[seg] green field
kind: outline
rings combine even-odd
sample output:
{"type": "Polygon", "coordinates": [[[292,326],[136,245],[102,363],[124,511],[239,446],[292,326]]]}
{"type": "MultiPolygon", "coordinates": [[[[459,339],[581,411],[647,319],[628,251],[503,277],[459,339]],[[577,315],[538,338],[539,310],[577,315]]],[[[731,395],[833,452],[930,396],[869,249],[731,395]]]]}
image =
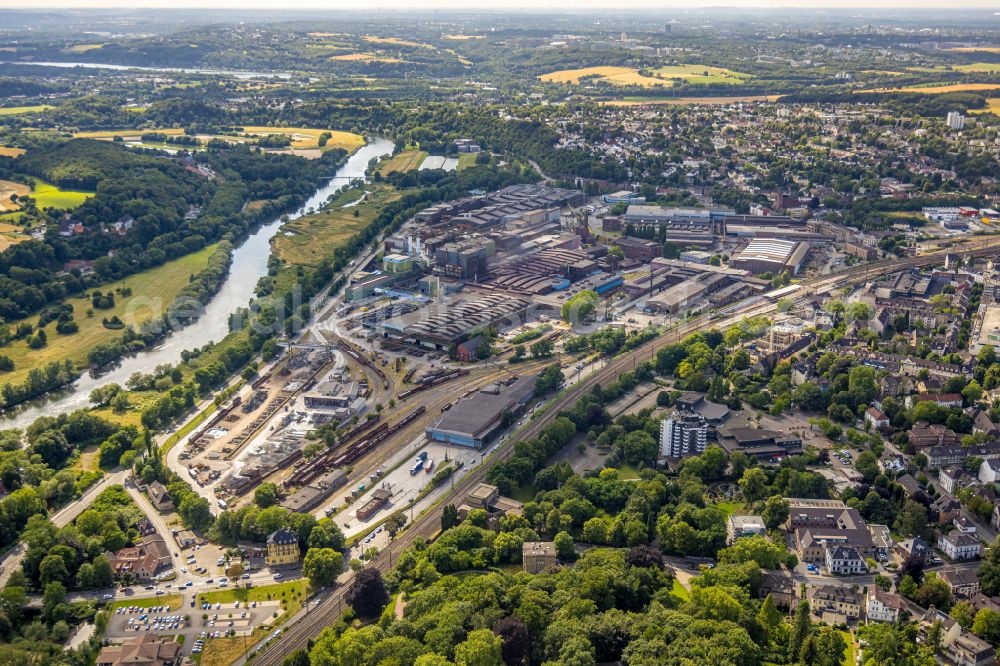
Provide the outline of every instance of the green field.
{"type": "MultiPolygon", "coordinates": [[[[128,287],[132,289],[132,296],[127,298],[117,297],[114,308],[102,310],[93,308],[88,298],[70,298],[65,301],[72,304],[79,331],[68,336],[55,333],[55,323],[50,323],[46,329],[48,341],[44,348],[31,350],[23,339],[0,349],[0,353],[10,357],[15,363],[15,371],[0,374],[0,383],[22,381],[33,367],[40,367],[52,361],[70,359],[81,367],[87,366],[87,353],[100,343],[121,337],[123,331],[107,329],[103,326],[102,319],[117,316],[123,321],[136,326],[163,312],[174,300],[188,283],[189,276],[204,269],[216,245],[211,245],[199,251],[174,260],[160,266],[98,288],[103,292],[113,291],[117,288],[128,287]],[[89,309],[94,309],[92,318],[85,315],[89,309]]],[[[25,320],[37,326],[38,317],[32,317],[25,320]]]]}
{"type": "Polygon", "coordinates": [[[372,193],[361,204],[347,208],[340,208],[345,204],[355,201],[365,194],[363,190],[353,189],[341,195],[327,211],[299,218],[283,226],[273,242],[274,255],[291,264],[305,266],[314,266],[332,253],[334,249],[348,242],[350,238],[372,222],[385,205],[399,198],[400,194],[391,187],[367,185],[366,189],[372,193]],[[354,216],[356,210],[359,216],[354,216]]]}
{"type": "Polygon", "coordinates": [[[34,180],[35,186],[30,196],[35,199],[37,207],[41,209],[49,208],[68,209],[77,207],[94,194],[93,192],[63,190],[54,185],[36,178],[34,180]]]}
{"type": "Polygon", "coordinates": [[[425,151],[407,149],[384,161],[379,168],[379,172],[384,176],[394,171],[405,172],[412,170],[417,169],[423,160],[429,154],[425,151]]]}
{"type": "Polygon", "coordinates": [[[180,608],[182,601],[182,597],[179,593],[178,594],[162,595],[152,598],[130,599],[126,597],[114,602],[110,610],[114,612],[117,608],[122,607],[134,606],[142,608],[148,608],[156,606],[169,606],[171,611],[180,608]]]}
{"type": "Polygon", "coordinates": [[[213,604],[218,603],[231,603],[238,601],[244,603],[270,601],[280,601],[285,616],[279,619],[271,626],[277,626],[286,619],[296,613],[301,607],[308,594],[308,580],[304,578],[275,584],[248,588],[232,588],[201,593],[197,594],[197,605],[205,602],[213,604]]]}
{"type": "Polygon", "coordinates": [[[34,106],[4,107],[0,107],[0,116],[7,115],[17,115],[29,113],[36,113],[55,108],[54,106],[48,105],[36,105],[34,106]]]}
{"type": "Polygon", "coordinates": [[[473,153],[461,153],[458,158],[458,163],[456,169],[459,171],[475,166],[476,162],[477,154],[473,153]]]}
{"type": "Polygon", "coordinates": [[[673,586],[671,592],[672,595],[677,597],[684,601],[688,601],[690,598],[690,592],[675,578],[673,581],[673,586]]]}

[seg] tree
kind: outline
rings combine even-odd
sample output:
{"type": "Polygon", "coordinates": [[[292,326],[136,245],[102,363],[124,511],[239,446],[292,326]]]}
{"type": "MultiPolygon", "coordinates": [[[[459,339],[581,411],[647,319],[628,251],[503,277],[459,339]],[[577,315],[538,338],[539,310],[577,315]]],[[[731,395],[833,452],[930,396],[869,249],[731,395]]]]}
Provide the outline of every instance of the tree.
{"type": "Polygon", "coordinates": [[[257,487],[254,494],[254,501],[257,506],[262,509],[273,506],[278,503],[279,495],[279,490],[276,484],[272,482],[264,482],[257,487]]]}
{"type": "Polygon", "coordinates": [[[314,548],[308,550],[303,561],[302,573],[308,578],[313,589],[320,589],[334,584],[344,569],[343,557],[341,553],[331,548],[314,548]]]}
{"type": "Polygon", "coordinates": [[[739,484],[745,500],[752,504],[764,498],[767,489],[768,481],[766,474],[760,468],[752,468],[745,470],[739,484]]]}
{"type": "Polygon", "coordinates": [[[531,637],[527,625],[521,620],[513,616],[508,616],[498,621],[493,630],[503,641],[501,650],[502,662],[508,666],[524,666],[529,663],[528,659],[531,651],[531,637]]]}
{"type": "Polygon", "coordinates": [[[457,508],[452,504],[443,506],[441,520],[441,526],[442,532],[460,524],[459,514],[457,508]]]}
{"type": "Polygon", "coordinates": [[[1000,612],[987,608],[982,608],[976,615],[972,625],[972,630],[975,635],[990,643],[996,647],[1000,646],[1000,612]]]}
{"type": "Polygon", "coordinates": [[[787,549],[770,541],[766,536],[754,535],[748,537],[737,539],[732,546],[719,551],[718,558],[720,562],[739,564],[752,561],[762,568],[771,569],[777,569],[787,556],[787,549]]]}
{"type": "Polygon", "coordinates": [[[933,605],[937,608],[945,612],[951,607],[951,592],[949,587],[943,579],[938,578],[935,574],[929,573],[922,584],[917,589],[914,600],[923,607],[927,608],[933,605]]]}
{"type": "Polygon", "coordinates": [[[757,617],[758,622],[765,628],[769,635],[782,623],[783,615],[776,606],[770,593],[768,593],[758,612],[757,617]]]}
{"type": "Polygon", "coordinates": [[[785,522],[788,518],[790,510],[790,504],[779,495],[776,495],[769,498],[761,515],[767,528],[772,530],[785,522]]]}
{"type": "Polygon", "coordinates": [[[949,613],[950,617],[958,622],[964,629],[968,630],[972,628],[976,613],[975,608],[967,601],[963,600],[953,605],[949,613]]]}
{"type": "Polygon", "coordinates": [[[586,521],[583,526],[582,536],[584,541],[596,545],[603,545],[608,543],[608,533],[607,524],[603,518],[597,517],[593,517],[586,521]]]}
{"type": "Polygon", "coordinates": [[[794,661],[798,659],[801,648],[811,632],[811,620],[809,614],[809,603],[803,599],[796,608],[795,616],[789,638],[788,651],[790,660],[794,661]]]}
{"type": "Polygon", "coordinates": [[[503,666],[502,653],[503,639],[488,629],[477,629],[469,633],[467,639],[455,647],[455,662],[460,666],[503,666]]]}
{"type": "Polygon", "coordinates": [[[555,534],[554,542],[556,551],[558,558],[564,561],[573,561],[576,557],[576,553],[573,539],[571,535],[564,531],[555,534]]]}
{"type": "Polygon", "coordinates": [[[366,568],[356,574],[353,581],[346,594],[346,599],[358,616],[364,618],[377,617],[389,602],[389,595],[387,591],[380,571],[372,568],[366,568]]]}
{"type": "Polygon", "coordinates": [[[815,666],[841,666],[844,660],[844,655],[847,645],[839,630],[829,627],[823,627],[815,639],[815,656],[811,663],[815,666]]]}

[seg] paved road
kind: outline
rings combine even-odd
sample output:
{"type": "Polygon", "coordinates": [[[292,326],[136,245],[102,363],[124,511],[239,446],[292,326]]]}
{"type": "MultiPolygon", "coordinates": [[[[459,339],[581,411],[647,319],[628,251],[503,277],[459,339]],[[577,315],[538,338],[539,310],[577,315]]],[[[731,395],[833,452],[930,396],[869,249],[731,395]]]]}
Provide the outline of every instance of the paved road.
{"type": "MultiPolygon", "coordinates": [[[[659,348],[683,338],[692,333],[714,327],[724,328],[747,317],[774,313],[775,305],[764,300],[740,303],[727,309],[726,315],[721,317],[701,316],[679,326],[643,348],[616,358],[599,371],[565,391],[549,404],[546,410],[503,444],[490,451],[492,460],[506,459],[513,451],[514,442],[536,436],[562,410],[571,406],[594,385],[609,382],[647,358],[659,348]]],[[[278,666],[287,654],[304,646],[343,612],[345,587],[339,587],[316,604],[308,616],[286,628],[281,637],[269,645],[253,660],[262,666],[278,666]]],[[[796,297],[801,298],[851,284],[864,283],[870,276],[936,264],[943,260],[943,253],[901,259],[891,259],[846,269],[840,272],[803,282],[796,297]]],[[[370,565],[385,573],[393,565],[393,552],[398,553],[419,538],[433,538],[440,526],[442,502],[421,516],[398,537],[390,549],[383,551],[370,565]]],[[[483,464],[454,487],[451,497],[464,497],[484,477],[489,465],[483,464]]],[[[948,248],[950,254],[975,255],[991,254],[1000,239],[988,238],[962,249],[948,248]]],[[[241,659],[237,666],[245,662],[241,659]]]]}
{"type": "MultiPolygon", "coordinates": [[[[86,491],[80,498],[69,503],[50,517],[51,521],[58,527],[64,527],[74,520],[87,508],[99,494],[109,486],[122,484],[129,472],[122,470],[104,476],[101,480],[86,491]]],[[[6,553],[0,562],[0,588],[6,586],[12,572],[20,567],[26,550],[23,544],[19,543],[6,553]]]]}

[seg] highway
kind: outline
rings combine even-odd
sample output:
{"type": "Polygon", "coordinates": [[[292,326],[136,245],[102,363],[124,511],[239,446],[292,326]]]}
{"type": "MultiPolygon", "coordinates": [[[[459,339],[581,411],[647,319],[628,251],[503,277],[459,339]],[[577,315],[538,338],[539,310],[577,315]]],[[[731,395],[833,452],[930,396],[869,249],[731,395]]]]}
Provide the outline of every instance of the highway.
{"type": "MultiPolygon", "coordinates": [[[[657,350],[696,332],[712,328],[726,328],[745,318],[775,313],[776,304],[766,301],[752,300],[731,309],[731,313],[721,319],[703,315],[678,326],[645,346],[610,360],[605,366],[561,393],[535,418],[496,448],[489,461],[473,470],[456,484],[448,497],[463,498],[485,477],[491,463],[507,459],[513,451],[515,442],[537,437],[560,412],[571,407],[594,386],[607,384],[644,361],[654,356],[657,350]]],[[[802,282],[795,298],[826,292],[836,288],[863,283],[871,276],[934,265],[942,262],[945,254],[976,256],[993,254],[1000,238],[987,237],[962,246],[915,257],[885,260],[848,268],[841,271],[802,282]]],[[[327,626],[332,625],[344,610],[346,585],[333,590],[314,603],[308,612],[253,657],[253,663],[263,666],[278,666],[286,655],[305,646],[327,626]]],[[[419,539],[431,539],[439,531],[441,511],[446,502],[441,501],[421,515],[369,564],[384,573],[391,569],[394,556],[419,539]]],[[[241,665],[244,659],[235,663],[241,665]]]]}

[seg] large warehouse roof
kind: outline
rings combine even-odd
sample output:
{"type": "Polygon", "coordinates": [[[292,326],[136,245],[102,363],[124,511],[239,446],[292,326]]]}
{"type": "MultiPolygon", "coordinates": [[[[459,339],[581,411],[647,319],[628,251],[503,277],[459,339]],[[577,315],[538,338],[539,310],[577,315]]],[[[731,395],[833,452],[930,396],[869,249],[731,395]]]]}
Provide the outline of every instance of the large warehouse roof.
{"type": "Polygon", "coordinates": [[[797,242],[779,239],[753,239],[735,258],[741,261],[767,261],[781,263],[787,263],[798,244],[797,242]]]}
{"type": "Polygon", "coordinates": [[[482,298],[453,306],[426,319],[407,326],[403,332],[404,337],[409,337],[448,344],[461,341],[475,330],[485,328],[506,319],[519,319],[528,308],[529,301],[504,295],[487,295],[482,298]]]}

